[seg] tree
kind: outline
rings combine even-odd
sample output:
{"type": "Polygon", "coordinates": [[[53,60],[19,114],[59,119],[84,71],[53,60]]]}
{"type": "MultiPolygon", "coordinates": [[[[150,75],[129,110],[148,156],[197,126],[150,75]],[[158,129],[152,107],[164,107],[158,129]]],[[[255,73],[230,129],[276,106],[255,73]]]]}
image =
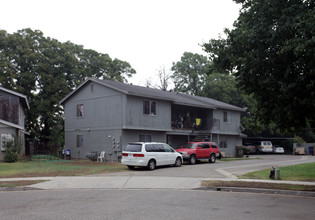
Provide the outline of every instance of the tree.
{"type": "Polygon", "coordinates": [[[216,67],[225,71],[233,72],[237,78],[240,87],[249,94],[252,94],[257,101],[259,118],[266,124],[273,122],[282,130],[293,131],[298,131],[306,127],[308,122],[314,129],[315,125],[315,116],[314,112],[315,106],[315,40],[314,42],[315,30],[314,26],[315,20],[315,2],[311,0],[294,0],[296,1],[282,0],[277,1],[271,0],[233,0],[237,3],[242,4],[242,8],[233,29],[225,31],[226,39],[213,39],[203,45],[206,52],[210,53],[210,59],[216,67]]]}
{"type": "Polygon", "coordinates": [[[167,90],[169,85],[169,81],[171,77],[171,74],[167,72],[164,66],[162,67],[158,70],[159,81],[160,85],[157,86],[159,89],[167,91],[165,90],[167,90]]]}
{"type": "Polygon", "coordinates": [[[31,139],[37,139],[44,142],[50,142],[50,145],[60,145],[63,140],[63,110],[59,103],[59,101],[80,84],[85,78],[90,77],[109,79],[124,82],[136,72],[127,62],[116,59],[112,60],[108,54],[102,54],[92,50],[86,50],[82,46],[74,44],[70,42],[62,43],[56,40],[48,37],[44,37],[43,33],[37,30],[25,29],[9,35],[5,30],[0,30],[0,85],[6,88],[16,91],[25,95],[30,99],[30,110],[26,112],[26,128],[31,134],[31,139]]]}
{"type": "Polygon", "coordinates": [[[173,64],[171,70],[175,72],[173,72],[172,77],[175,87],[175,91],[179,91],[185,93],[193,95],[200,95],[204,87],[205,80],[206,74],[210,65],[209,60],[205,56],[198,54],[194,54],[189,52],[185,52],[181,58],[181,60],[173,64]]]}

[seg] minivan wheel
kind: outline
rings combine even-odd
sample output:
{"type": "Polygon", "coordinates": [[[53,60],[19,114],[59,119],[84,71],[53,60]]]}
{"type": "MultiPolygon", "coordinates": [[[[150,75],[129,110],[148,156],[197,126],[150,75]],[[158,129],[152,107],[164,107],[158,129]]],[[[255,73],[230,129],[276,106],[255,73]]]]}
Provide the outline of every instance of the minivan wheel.
{"type": "Polygon", "coordinates": [[[175,166],[177,167],[181,167],[182,163],[182,162],[181,158],[178,157],[175,162],[175,166]]]}
{"type": "Polygon", "coordinates": [[[215,154],[211,154],[209,160],[210,163],[215,163],[216,159],[216,158],[215,154]]]}
{"type": "Polygon", "coordinates": [[[189,163],[193,165],[196,163],[196,156],[195,155],[191,155],[189,159],[189,163]]]}
{"type": "Polygon", "coordinates": [[[148,164],[148,169],[150,170],[154,170],[156,167],[156,162],[154,160],[150,160],[148,164]]]}

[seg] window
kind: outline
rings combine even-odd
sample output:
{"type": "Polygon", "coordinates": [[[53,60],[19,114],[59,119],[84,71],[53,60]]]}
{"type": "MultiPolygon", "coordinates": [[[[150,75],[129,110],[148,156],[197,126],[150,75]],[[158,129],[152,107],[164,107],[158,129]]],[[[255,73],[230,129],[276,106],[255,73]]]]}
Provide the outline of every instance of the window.
{"type": "Polygon", "coordinates": [[[152,115],[156,115],[156,102],[148,101],[144,101],[143,104],[143,114],[152,115]]]}
{"type": "Polygon", "coordinates": [[[128,144],[125,150],[125,151],[134,152],[141,152],[142,146],[141,144],[128,144]]]}
{"type": "Polygon", "coordinates": [[[14,136],[13,138],[12,134],[1,134],[1,140],[0,144],[1,146],[1,151],[5,151],[6,149],[6,143],[9,142],[14,141],[14,136]]]}
{"type": "Polygon", "coordinates": [[[90,89],[91,89],[91,93],[94,93],[94,84],[91,84],[90,89]]]}
{"type": "Polygon", "coordinates": [[[152,135],[146,134],[140,134],[139,137],[139,141],[142,142],[152,142],[152,135]]]}
{"type": "Polygon", "coordinates": [[[163,144],[164,146],[164,151],[167,152],[174,152],[174,151],[169,145],[165,144],[163,144]]]}
{"type": "Polygon", "coordinates": [[[231,123],[231,117],[230,112],[223,112],[223,121],[227,123],[231,123]]]}
{"type": "Polygon", "coordinates": [[[203,149],[209,149],[210,147],[208,143],[201,143],[203,144],[199,144],[198,147],[201,147],[203,149]]]}
{"type": "Polygon", "coordinates": [[[227,148],[227,140],[226,139],[222,139],[220,142],[220,148],[227,148]]]}
{"type": "Polygon", "coordinates": [[[217,145],[213,143],[210,143],[211,147],[213,148],[217,148],[217,145]]]}
{"type": "Polygon", "coordinates": [[[84,117],[84,105],[82,104],[78,104],[77,107],[76,112],[76,116],[79,117],[84,117]]]}
{"type": "Polygon", "coordinates": [[[84,138],[83,135],[77,135],[77,136],[76,140],[77,138],[76,143],[77,148],[79,148],[83,147],[84,138]]]}

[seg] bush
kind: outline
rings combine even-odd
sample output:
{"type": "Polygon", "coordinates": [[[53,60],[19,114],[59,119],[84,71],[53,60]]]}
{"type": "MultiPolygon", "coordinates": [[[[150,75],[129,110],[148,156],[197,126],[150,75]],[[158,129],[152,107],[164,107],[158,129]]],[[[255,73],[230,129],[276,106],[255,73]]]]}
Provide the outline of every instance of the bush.
{"type": "Polygon", "coordinates": [[[86,156],[89,160],[93,161],[97,161],[98,156],[98,152],[90,152],[86,154],[86,156]]]}
{"type": "Polygon", "coordinates": [[[2,143],[5,147],[6,149],[4,159],[5,162],[12,163],[17,161],[21,150],[22,143],[20,138],[16,137],[12,138],[14,139],[7,140],[2,143]]]}
{"type": "Polygon", "coordinates": [[[243,146],[236,146],[236,157],[243,157],[243,153],[244,155],[243,150],[243,146]]]}

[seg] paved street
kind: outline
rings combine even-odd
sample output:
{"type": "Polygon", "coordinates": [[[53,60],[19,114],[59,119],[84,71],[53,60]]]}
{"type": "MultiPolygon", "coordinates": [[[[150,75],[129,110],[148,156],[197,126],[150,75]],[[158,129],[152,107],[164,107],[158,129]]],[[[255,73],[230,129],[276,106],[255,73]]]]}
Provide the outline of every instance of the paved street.
{"type": "Polygon", "coordinates": [[[221,219],[247,219],[266,220],[275,219],[279,220],[298,219],[314,219],[315,213],[314,205],[315,203],[315,198],[278,195],[243,193],[232,193],[211,191],[189,190],[106,190],[102,189],[90,190],[46,190],[7,192],[0,192],[0,220],[9,220],[22,219],[26,220],[73,219],[107,219],[111,220],[116,219],[179,219],[183,220],[188,219],[212,219],[216,220],[221,219]]]}
{"type": "MultiPolygon", "coordinates": [[[[48,181],[33,185],[26,191],[0,191],[0,220],[13,219],[104,219],[269,219],[314,219],[315,213],[315,197],[291,195],[267,194],[244,192],[240,193],[236,192],[211,191],[202,189],[192,190],[200,187],[201,181],[207,179],[233,180],[236,175],[258,170],[311,162],[315,162],[315,157],[305,156],[275,155],[252,155],[261,159],[225,162],[218,162],[214,164],[202,163],[195,165],[184,165],[180,168],[174,167],[165,167],[150,171],[139,169],[128,172],[72,177],[42,177],[48,181]],[[46,190],[32,190],[34,189],[48,189],[46,190]]],[[[285,181],[273,181],[278,184],[285,181]]],[[[303,184],[315,184],[308,182],[303,182],[303,184]]]]}

